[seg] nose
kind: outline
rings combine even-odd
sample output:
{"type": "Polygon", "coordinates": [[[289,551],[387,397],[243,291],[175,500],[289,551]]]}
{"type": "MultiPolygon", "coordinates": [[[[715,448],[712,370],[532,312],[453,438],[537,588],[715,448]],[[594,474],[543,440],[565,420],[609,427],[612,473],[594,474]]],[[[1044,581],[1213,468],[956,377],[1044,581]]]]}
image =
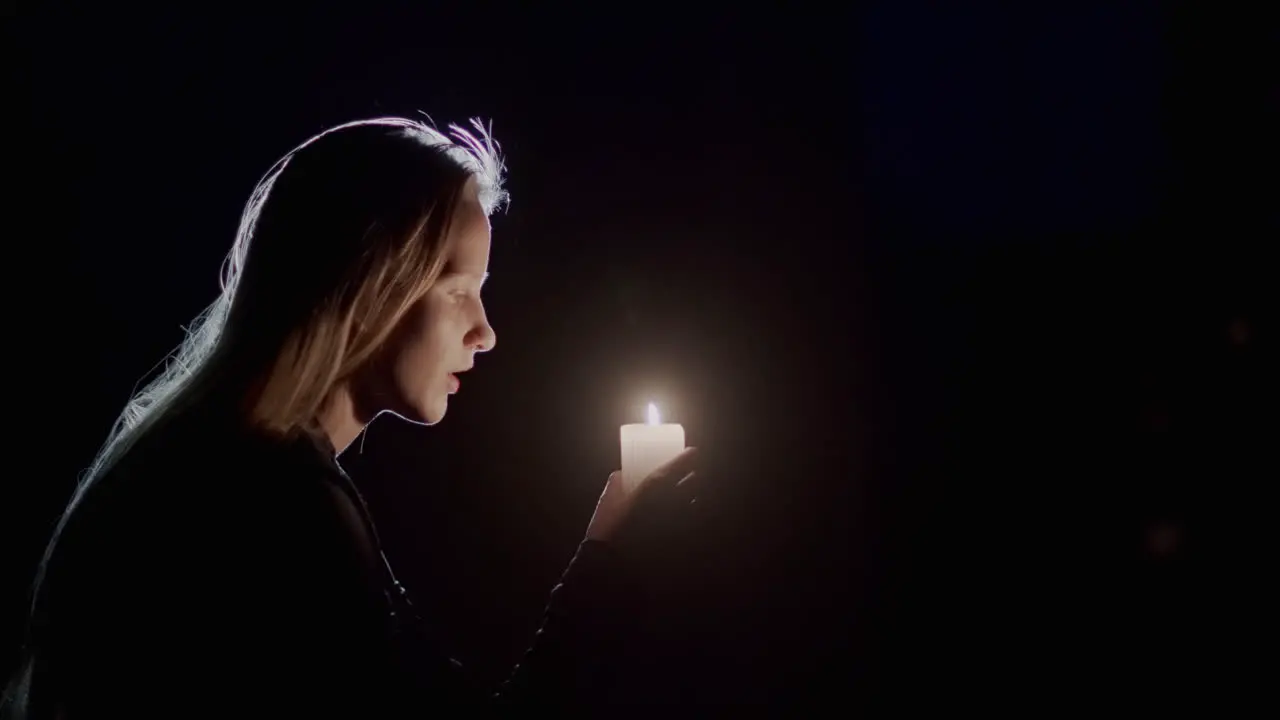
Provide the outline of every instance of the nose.
{"type": "Polygon", "coordinates": [[[467,346],[477,352],[487,352],[493,349],[496,343],[496,333],[488,321],[486,316],[482,313],[478,322],[468,334],[466,341],[467,346]]]}

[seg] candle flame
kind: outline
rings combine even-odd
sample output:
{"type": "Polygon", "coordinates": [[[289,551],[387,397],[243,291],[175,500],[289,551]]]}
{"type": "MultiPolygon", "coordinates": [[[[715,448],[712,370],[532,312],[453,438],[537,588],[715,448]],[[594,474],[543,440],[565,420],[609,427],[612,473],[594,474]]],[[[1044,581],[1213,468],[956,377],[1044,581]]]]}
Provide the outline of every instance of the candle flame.
{"type": "Polygon", "coordinates": [[[647,409],[647,420],[649,425],[656,425],[660,424],[660,418],[658,410],[654,403],[650,402],[647,409]]]}

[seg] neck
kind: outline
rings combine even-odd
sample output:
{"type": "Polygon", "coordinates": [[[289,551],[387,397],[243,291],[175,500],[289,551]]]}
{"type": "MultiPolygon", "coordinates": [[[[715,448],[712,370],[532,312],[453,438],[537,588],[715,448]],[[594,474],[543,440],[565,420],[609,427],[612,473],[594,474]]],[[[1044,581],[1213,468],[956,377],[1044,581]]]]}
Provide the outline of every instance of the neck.
{"type": "Polygon", "coordinates": [[[328,437],[336,452],[340,453],[351,444],[363,429],[365,424],[360,419],[349,387],[344,385],[335,389],[317,418],[318,423],[328,437]]]}

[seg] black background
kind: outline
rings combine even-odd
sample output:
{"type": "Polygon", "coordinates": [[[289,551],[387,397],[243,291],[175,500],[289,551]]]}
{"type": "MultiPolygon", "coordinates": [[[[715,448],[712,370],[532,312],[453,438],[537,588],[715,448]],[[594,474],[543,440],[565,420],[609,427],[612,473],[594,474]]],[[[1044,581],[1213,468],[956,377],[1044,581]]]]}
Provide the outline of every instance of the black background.
{"type": "Polygon", "coordinates": [[[802,12],[612,4],[585,11],[458,3],[361,4],[295,13],[192,6],[136,10],[43,3],[5,10],[9,52],[8,335],[11,464],[4,486],[4,661],[15,659],[27,580],[58,511],[136,381],[181,339],[181,327],[214,297],[218,267],[252,186],[278,156],[325,127],[356,118],[425,111],[439,124],[487,117],[509,160],[512,206],[496,219],[487,306],[499,338],[436,429],[378,420],[343,461],[367,490],[394,563],[464,661],[483,679],[500,679],[531,637],[548,591],[579,539],[607,473],[618,465],[617,426],[637,420],[651,398],[703,448],[713,489],[696,531],[672,529],[668,593],[656,596],[657,627],[634,661],[638,704],[1012,705],[1116,696],[1179,702],[1189,696],[1230,698],[1261,674],[1250,667],[1261,490],[1262,241],[1274,239],[1274,81],[1262,60],[1266,25],[1258,17],[1158,3],[935,4],[897,1],[802,12]]]}

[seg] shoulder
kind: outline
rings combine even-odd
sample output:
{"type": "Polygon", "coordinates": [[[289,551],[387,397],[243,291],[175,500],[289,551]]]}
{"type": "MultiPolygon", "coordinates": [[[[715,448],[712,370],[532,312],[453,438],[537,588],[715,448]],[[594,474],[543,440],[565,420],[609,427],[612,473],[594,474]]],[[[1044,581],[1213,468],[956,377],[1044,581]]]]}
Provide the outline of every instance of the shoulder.
{"type": "Polygon", "coordinates": [[[385,597],[362,541],[353,500],[344,497],[323,455],[307,455],[304,448],[261,438],[211,434],[203,437],[169,437],[129,456],[87,493],[52,554],[50,585],[42,590],[39,635],[42,649],[81,690],[120,685],[145,674],[161,685],[205,693],[202,683],[224,675],[226,659],[235,657],[238,683],[267,691],[280,683],[280,666],[310,677],[350,669],[350,658],[368,658],[378,650],[385,630],[385,597]],[[122,664],[117,658],[119,647],[131,648],[133,660],[122,664]]]}
{"type": "Polygon", "coordinates": [[[283,504],[298,510],[325,498],[326,472],[321,463],[308,459],[284,443],[242,432],[220,430],[198,433],[180,427],[143,439],[87,490],[77,511],[115,522],[145,522],[149,525],[166,524],[168,519],[179,518],[182,523],[232,519],[249,520],[259,509],[280,510],[283,504]]]}
{"type": "MultiPolygon", "coordinates": [[[[340,472],[315,451],[297,443],[240,432],[221,431],[201,433],[173,432],[141,444],[88,490],[69,518],[54,555],[75,558],[69,565],[106,567],[135,576],[160,571],[175,578],[203,573],[247,573],[283,554],[296,557],[346,555],[356,560],[371,548],[356,502],[342,492],[340,472]]],[[[292,567],[305,568],[313,563],[294,561],[292,567]]]]}

